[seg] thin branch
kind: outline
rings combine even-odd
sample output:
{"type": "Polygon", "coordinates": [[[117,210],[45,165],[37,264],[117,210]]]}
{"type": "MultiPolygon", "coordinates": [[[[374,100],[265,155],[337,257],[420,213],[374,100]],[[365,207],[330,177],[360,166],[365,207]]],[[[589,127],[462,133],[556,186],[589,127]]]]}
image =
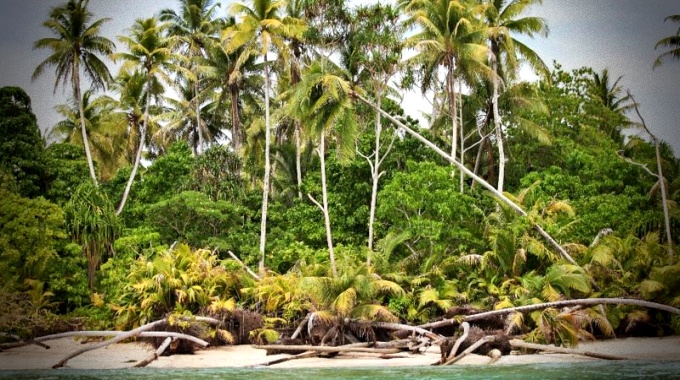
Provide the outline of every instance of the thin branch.
{"type": "Polygon", "coordinates": [[[450,365],[455,363],[459,361],[470,353],[474,352],[477,349],[484,344],[489,342],[493,342],[496,336],[490,335],[482,338],[469,347],[459,355],[458,355],[451,359],[446,361],[443,365],[450,365]]]}
{"type": "Polygon", "coordinates": [[[311,194],[308,193],[307,195],[310,200],[323,212],[325,212],[325,210],[323,206],[316,200],[314,198],[311,194]]]}
{"type": "Polygon", "coordinates": [[[158,348],[157,350],[153,352],[150,356],[134,365],[133,368],[141,368],[145,367],[153,361],[157,359],[167,348],[170,344],[174,338],[167,337],[164,341],[158,348]]]}
{"type": "Polygon", "coordinates": [[[455,356],[458,349],[464,340],[467,339],[469,332],[469,327],[470,327],[468,322],[464,322],[460,325],[463,329],[463,333],[456,341],[451,351],[447,360],[455,356]]]}
{"type": "Polygon", "coordinates": [[[240,264],[243,269],[252,277],[257,281],[261,281],[261,277],[254,272],[239,259],[232,251],[228,250],[227,252],[233,260],[234,259],[239,264],[240,264]]]}
{"type": "Polygon", "coordinates": [[[616,152],[617,155],[625,161],[631,164],[642,167],[648,174],[656,178],[659,178],[658,174],[657,174],[653,172],[648,168],[646,164],[639,163],[627,157],[623,156],[622,151],[620,150],[616,152]]]}

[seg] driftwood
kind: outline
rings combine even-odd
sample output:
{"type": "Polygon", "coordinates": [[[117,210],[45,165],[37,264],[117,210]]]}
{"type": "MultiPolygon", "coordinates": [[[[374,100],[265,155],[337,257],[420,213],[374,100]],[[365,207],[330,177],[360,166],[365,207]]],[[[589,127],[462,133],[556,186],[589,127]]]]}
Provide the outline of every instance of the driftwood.
{"type": "Polygon", "coordinates": [[[320,352],[314,351],[307,351],[302,353],[292,356],[281,358],[271,360],[264,363],[249,366],[246,368],[254,368],[273,365],[281,363],[292,360],[314,357],[318,356],[320,352]]]}
{"type": "Polygon", "coordinates": [[[259,349],[287,351],[305,351],[328,352],[361,352],[365,353],[392,354],[400,352],[402,351],[397,348],[380,348],[360,347],[356,345],[332,346],[290,345],[292,346],[280,345],[257,345],[252,347],[259,349]]]}
{"type": "Polygon", "coordinates": [[[562,347],[558,347],[550,345],[544,345],[525,342],[521,340],[515,339],[511,339],[510,343],[512,347],[529,349],[552,352],[556,353],[571,354],[586,356],[591,357],[608,360],[627,360],[628,358],[611,355],[592,352],[584,351],[562,347]]]}
{"type": "Polygon", "coordinates": [[[456,341],[447,360],[451,357],[456,355],[458,349],[462,343],[467,337],[469,333],[469,327],[470,329],[469,323],[465,322],[464,322],[460,325],[463,329],[463,334],[456,341]]]}
{"type": "Polygon", "coordinates": [[[308,313],[303,319],[300,323],[297,328],[291,336],[290,339],[296,339],[298,335],[302,332],[302,330],[307,323],[312,313],[308,313]]]}
{"type": "MultiPolygon", "coordinates": [[[[143,332],[145,332],[165,323],[168,323],[168,318],[163,318],[163,319],[143,325],[137,328],[118,335],[113,338],[103,342],[80,349],[68,355],[58,362],[57,364],[53,365],[53,368],[60,368],[64,366],[67,361],[83,353],[93,350],[109,346],[110,345],[130,338],[138,336],[143,332]]],[[[219,320],[207,317],[193,317],[189,318],[180,318],[183,320],[188,320],[200,322],[206,322],[215,325],[222,324],[219,320]]]]}
{"type": "Polygon", "coordinates": [[[158,348],[157,350],[153,352],[150,356],[134,365],[133,367],[138,368],[145,367],[153,361],[157,359],[167,348],[170,344],[173,339],[174,338],[168,337],[164,340],[164,341],[158,348]]]}
{"type": "Polygon", "coordinates": [[[433,340],[440,340],[444,338],[442,335],[434,333],[423,328],[419,326],[412,326],[404,324],[393,323],[381,322],[372,322],[371,325],[373,327],[394,330],[411,331],[428,337],[433,340]]]}
{"type": "Polygon", "coordinates": [[[420,329],[442,327],[456,324],[460,322],[469,322],[507,314],[515,312],[529,312],[542,309],[577,305],[588,306],[607,304],[611,304],[637,306],[651,308],[661,310],[680,315],[680,309],[667,305],[642,300],[622,298],[589,298],[581,299],[567,300],[515,307],[485,312],[466,316],[462,318],[451,318],[436,322],[425,324],[418,326],[420,329]]]}
{"type": "Polygon", "coordinates": [[[491,335],[482,338],[469,347],[460,354],[450,359],[443,363],[443,365],[449,365],[453,364],[457,362],[469,354],[473,352],[485,343],[492,342],[495,340],[495,336],[491,335]]]}
{"type": "Polygon", "coordinates": [[[13,334],[8,333],[0,332],[0,337],[10,338],[16,340],[16,342],[12,342],[4,343],[0,344],[0,353],[4,349],[8,349],[12,348],[19,347],[26,345],[34,344],[38,346],[42,347],[46,349],[50,349],[49,346],[34,339],[28,340],[23,340],[20,336],[13,334]]]}

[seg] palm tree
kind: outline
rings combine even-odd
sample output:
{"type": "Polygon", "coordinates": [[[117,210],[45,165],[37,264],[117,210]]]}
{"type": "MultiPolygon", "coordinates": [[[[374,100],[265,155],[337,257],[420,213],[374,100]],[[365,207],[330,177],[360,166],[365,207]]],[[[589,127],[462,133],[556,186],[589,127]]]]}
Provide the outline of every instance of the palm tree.
{"type": "Polygon", "coordinates": [[[535,52],[521,42],[513,38],[512,34],[522,34],[532,37],[536,34],[547,35],[548,29],[543,19],[536,17],[530,17],[516,18],[532,5],[541,4],[543,0],[485,0],[484,21],[487,30],[490,47],[490,57],[493,73],[493,92],[492,99],[494,127],[499,154],[499,171],[497,187],[498,191],[503,192],[506,159],[503,144],[503,136],[500,116],[498,108],[499,88],[499,82],[504,76],[507,82],[514,79],[519,69],[518,58],[523,58],[537,72],[546,76],[548,72],[547,66],[535,52]],[[504,64],[505,70],[501,70],[500,64],[504,64]]]}
{"type": "Polygon", "coordinates": [[[114,111],[114,104],[105,96],[94,99],[92,90],[88,90],[83,93],[83,97],[80,102],[72,99],[70,104],[61,104],[54,108],[64,118],[55,125],[49,134],[50,138],[60,142],[68,142],[75,145],[84,145],[80,131],[81,126],[80,119],[80,105],[82,104],[85,117],[85,122],[90,146],[92,150],[93,159],[99,164],[101,178],[105,180],[110,179],[115,173],[118,168],[125,165],[127,161],[122,147],[125,143],[126,128],[113,128],[106,122],[107,116],[114,111]]]}
{"type": "Polygon", "coordinates": [[[621,144],[623,141],[620,129],[630,124],[627,120],[624,114],[634,108],[630,96],[623,94],[623,88],[619,83],[623,76],[619,76],[612,84],[610,78],[609,72],[606,68],[600,73],[593,73],[591,85],[589,89],[589,93],[592,98],[621,119],[615,121],[616,125],[612,125],[603,120],[600,127],[613,139],[621,144]]]}
{"type": "Polygon", "coordinates": [[[337,141],[337,151],[341,158],[351,155],[354,148],[354,139],[356,131],[349,83],[344,79],[348,76],[331,62],[323,59],[315,61],[303,77],[302,81],[296,88],[289,105],[291,114],[298,118],[306,120],[307,132],[309,136],[317,136],[319,140],[319,146],[317,152],[320,160],[322,188],[322,202],[320,203],[308,194],[309,198],[320,208],[324,216],[327,242],[329,252],[332,275],[337,277],[337,272],[332,237],[327,192],[327,184],[325,164],[325,147],[327,138],[332,132],[337,141]]]}
{"type": "MultiPolygon", "coordinates": [[[[667,48],[671,49],[667,51],[658,56],[654,63],[653,68],[660,66],[666,59],[676,60],[680,59],[680,27],[674,36],[672,35],[659,40],[655,46],[655,50],[660,47],[667,48]]],[[[664,21],[680,22],[680,14],[672,15],[665,18],[664,21]]]]}
{"type": "Polygon", "coordinates": [[[282,18],[278,15],[286,5],[285,1],[279,0],[251,0],[251,7],[242,3],[233,3],[230,9],[230,14],[241,17],[239,21],[235,26],[224,31],[222,38],[227,54],[243,47],[243,52],[238,60],[240,66],[252,56],[262,56],[264,62],[265,78],[264,88],[265,98],[265,160],[263,182],[263,194],[260,243],[261,260],[259,264],[260,272],[264,272],[264,264],[266,237],[266,223],[271,165],[270,158],[270,107],[269,103],[270,81],[270,72],[268,56],[269,52],[274,49],[280,54],[288,54],[283,38],[295,36],[300,39],[304,31],[304,25],[301,20],[292,18],[282,18]]]}
{"type": "Polygon", "coordinates": [[[172,69],[180,70],[172,61],[181,60],[180,55],[172,54],[173,40],[163,36],[164,29],[167,28],[167,24],[158,24],[157,19],[153,18],[135,20],[129,36],[120,36],[119,40],[127,46],[129,52],[118,53],[113,57],[125,60],[121,68],[121,72],[128,71],[132,69],[140,69],[145,77],[145,95],[143,120],[139,133],[140,138],[132,170],[116,214],[121,213],[127,200],[132,183],[136,175],[141,158],[142,152],[146,143],[147,129],[149,122],[149,110],[151,105],[152,95],[157,89],[161,81],[169,82],[167,71],[172,69]]]}
{"type": "Polygon", "coordinates": [[[66,4],[53,8],[48,19],[42,24],[56,36],[39,39],[34,44],[34,49],[47,49],[51,50],[51,55],[37,66],[32,76],[33,81],[42,74],[47,67],[56,67],[55,91],[61,81],[65,85],[70,79],[74,98],[79,102],[80,125],[82,137],[91,177],[96,187],[98,183],[88,139],[84,111],[82,103],[80,70],[82,69],[94,89],[103,89],[111,79],[111,74],[99,55],[108,55],[112,53],[114,48],[114,43],[100,35],[100,28],[109,18],[99,19],[90,23],[93,15],[87,8],[89,0],[69,0],[66,4]]]}
{"type": "Polygon", "coordinates": [[[422,29],[407,40],[407,44],[419,49],[419,54],[410,60],[420,64],[423,71],[422,90],[429,89],[437,78],[440,66],[445,68],[446,75],[445,84],[445,91],[447,96],[449,117],[452,123],[451,144],[451,156],[455,158],[458,146],[459,130],[457,115],[459,107],[455,88],[457,76],[463,74],[471,78],[475,72],[488,73],[488,68],[484,63],[488,48],[482,42],[483,32],[477,21],[481,9],[472,0],[402,0],[399,4],[410,16],[410,22],[421,25],[422,29]]]}
{"type": "Polygon", "coordinates": [[[159,17],[161,21],[169,22],[168,32],[170,36],[178,36],[179,42],[176,46],[180,54],[186,57],[191,75],[184,78],[188,83],[187,88],[192,88],[188,93],[192,95],[191,101],[193,109],[192,115],[188,119],[196,121],[195,129],[197,134],[197,151],[201,150],[208,142],[205,133],[205,120],[201,116],[201,83],[203,76],[202,70],[197,59],[207,57],[207,47],[216,36],[217,30],[214,20],[215,13],[220,5],[212,0],[179,0],[180,6],[179,14],[169,8],[161,11],[159,17]]]}

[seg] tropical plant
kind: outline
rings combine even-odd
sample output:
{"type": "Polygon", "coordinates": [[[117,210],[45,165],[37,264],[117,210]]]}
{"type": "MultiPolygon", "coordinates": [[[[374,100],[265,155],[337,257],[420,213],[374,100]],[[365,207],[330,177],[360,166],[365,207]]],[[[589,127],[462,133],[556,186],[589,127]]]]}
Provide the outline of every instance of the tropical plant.
{"type": "Polygon", "coordinates": [[[66,4],[52,8],[48,21],[43,22],[43,26],[50,30],[55,36],[40,39],[34,43],[34,48],[51,50],[51,55],[37,66],[32,76],[33,81],[40,76],[47,67],[56,67],[55,91],[61,81],[65,85],[70,79],[73,97],[79,103],[80,123],[82,138],[91,177],[96,186],[98,182],[90,149],[86,125],[84,107],[82,103],[80,71],[83,70],[86,76],[91,82],[92,87],[96,89],[105,87],[112,79],[107,67],[98,55],[110,55],[113,51],[114,43],[99,34],[102,25],[111,19],[105,18],[91,22],[93,15],[88,9],[89,0],[69,0],[66,4]]]}

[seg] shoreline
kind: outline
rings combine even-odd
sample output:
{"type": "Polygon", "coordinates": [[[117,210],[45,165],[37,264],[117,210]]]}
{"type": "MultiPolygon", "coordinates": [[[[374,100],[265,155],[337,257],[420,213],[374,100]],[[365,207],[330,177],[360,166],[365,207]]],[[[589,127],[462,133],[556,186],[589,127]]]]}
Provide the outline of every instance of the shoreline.
{"type": "MultiPolygon", "coordinates": [[[[340,354],[332,358],[323,358],[315,357],[292,360],[266,367],[256,367],[271,360],[292,356],[288,354],[280,354],[267,356],[265,350],[256,349],[249,345],[211,347],[197,351],[192,355],[181,355],[161,356],[146,367],[153,368],[299,368],[377,367],[396,366],[406,367],[417,366],[428,366],[437,361],[440,355],[438,346],[433,346],[419,354],[404,353],[395,355],[389,359],[385,359],[376,354],[352,353],[340,354]]],[[[576,348],[580,350],[618,356],[632,360],[655,361],[680,361],[680,336],[669,336],[660,338],[628,338],[581,342],[576,348]]],[[[72,338],[63,338],[46,342],[51,348],[47,349],[33,345],[16,348],[0,352],[0,371],[49,369],[66,355],[83,347],[81,342],[72,338]]],[[[119,343],[100,349],[85,353],[70,360],[64,368],[77,369],[116,369],[129,368],[153,353],[153,347],[147,343],[135,342],[131,343],[119,343]]],[[[603,360],[574,354],[542,353],[523,354],[514,352],[509,355],[504,355],[490,365],[497,366],[502,365],[596,361],[603,360]]],[[[454,365],[489,365],[491,358],[484,355],[470,354],[454,365]]]]}

